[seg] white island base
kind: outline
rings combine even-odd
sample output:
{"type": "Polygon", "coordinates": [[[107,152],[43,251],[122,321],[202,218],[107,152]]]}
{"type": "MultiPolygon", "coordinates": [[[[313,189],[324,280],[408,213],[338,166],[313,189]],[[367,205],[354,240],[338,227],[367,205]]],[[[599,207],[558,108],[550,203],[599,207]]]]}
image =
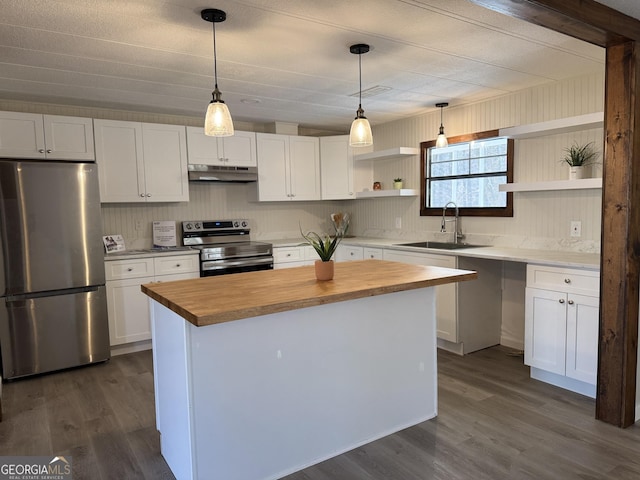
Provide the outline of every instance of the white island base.
{"type": "Polygon", "coordinates": [[[436,339],[434,287],[429,287],[316,306],[200,327],[195,326],[161,304],[151,299],[157,428],[161,434],[161,452],[177,479],[238,480],[276,479],[436,416],[437,410],[436,339]]]}

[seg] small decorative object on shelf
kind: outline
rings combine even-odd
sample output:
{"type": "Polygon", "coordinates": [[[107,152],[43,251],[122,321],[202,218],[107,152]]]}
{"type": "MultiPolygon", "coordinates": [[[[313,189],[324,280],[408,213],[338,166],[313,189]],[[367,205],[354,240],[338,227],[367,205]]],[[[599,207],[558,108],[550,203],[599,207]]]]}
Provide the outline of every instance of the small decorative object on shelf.
{"type": "Polygon", "coordinates": [[[394,189],[395,189],[399,190],[403,188],[403,183],[402,178],[395,178],[393,181],[394,189]]]}
{"type": "Polygon", "coordinates": [[[569,165],[569,179],[572,180],[580,179],[584,178],[584,167],[593,164],[598,155],[594,148],[593,141],[584,145],[580,145],[575,142],[572,146],[565,149],[566,153],[562,160],[569,165]]]}
{"type": "MultiPolygon", "coordinates": [[[[325,281],[332,280],[334,275],[334,262],[332,258],[340,242],[348,229],[348,216],[340,235],[337,228],[335,236],[331,237],[328,234],[320,235],[315,232],[304,233],[300,227],[302,236],[308,244],[312,246],[321,259],[315,261],[315,273],[317,281],[325,281]]],[[[332,218],[334,225],[339,222],[332,218]]]]}
{"type": "Polygon", "coordinates": [[[373,183],[373,190],[382,190],[382,183],[377,181],[373,183]]]}

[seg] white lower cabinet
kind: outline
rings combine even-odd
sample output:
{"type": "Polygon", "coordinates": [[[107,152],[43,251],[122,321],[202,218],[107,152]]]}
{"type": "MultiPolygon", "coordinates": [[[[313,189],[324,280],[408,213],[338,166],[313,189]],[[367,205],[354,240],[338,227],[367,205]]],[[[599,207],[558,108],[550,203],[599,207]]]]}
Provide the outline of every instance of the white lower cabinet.
{"type": "Polygon", "coordinates": [[[300,245],[298,246],[273,247],[274,269],[290,268],[314,264],[315,260],[320,259],[312,246],[306,245],[300,245]]]}
{"type": "Polygon", "coordinates": [[[571,269],[533,265],[527,265],[527,283],[525,303],[525,363],[531,367],[531,377],[593,397],[595,393],[597,373],[599,323],[599,271],[571,269]]]}
{"type": "Polygon", "coordinates": [[[359,246],[346,245],[342,243],[337,247],[335,254],[335,261],[338,262],[348,261],[363,260],[364,258],[364,251],[363,247],[359,246]]]}
{"type": "Polygon", "coordinates": [[[483,259],[406,251],[383,249],[383,260],[422,265],[478,271],[478,279],[439,286],[435,287],[436,291],[436,311],[438,347],[461,355],[492,346],[500,343],[502,306],[502,262],[483,259]]]}
{"type": "Polygon", "coordinates": [[[112,346],[147,340],[151,338],[149,307],[149,298],[141,292],[140,285],[148,283],[189,279],[199,277],[198,253],[191,255],[175,255],[136,259],[105,261],[108,318],[109,322],[110,342],[112,346]]]}

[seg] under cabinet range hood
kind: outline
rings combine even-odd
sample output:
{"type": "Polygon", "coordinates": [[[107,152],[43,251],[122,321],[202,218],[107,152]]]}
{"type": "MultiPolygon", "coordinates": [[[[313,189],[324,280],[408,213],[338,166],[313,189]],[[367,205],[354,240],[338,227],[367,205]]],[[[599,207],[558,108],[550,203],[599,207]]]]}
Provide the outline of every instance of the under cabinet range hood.
{"type": "Polygon", "coordinates": [[[256,167],[215,166],[211,165],[195,164],[189,164],[188,169],[189,181],[200,182],[228,182],[245,183],[257,181],[258,176],[256,167]]]}

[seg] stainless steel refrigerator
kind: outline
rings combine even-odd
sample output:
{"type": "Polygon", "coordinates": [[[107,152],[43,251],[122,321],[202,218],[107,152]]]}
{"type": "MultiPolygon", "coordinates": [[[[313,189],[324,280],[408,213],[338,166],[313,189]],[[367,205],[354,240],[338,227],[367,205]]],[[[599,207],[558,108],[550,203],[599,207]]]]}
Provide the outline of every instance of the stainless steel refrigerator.
{"type": "Polygon", "coordinates": [[[0,159],[0,265],[4,274],[0,278],[0,345],[3,377],[9,379],[107,360],[110,356],[103,255],[101,216],[96,164],[37,160],[31,161],[0,159]]]}

